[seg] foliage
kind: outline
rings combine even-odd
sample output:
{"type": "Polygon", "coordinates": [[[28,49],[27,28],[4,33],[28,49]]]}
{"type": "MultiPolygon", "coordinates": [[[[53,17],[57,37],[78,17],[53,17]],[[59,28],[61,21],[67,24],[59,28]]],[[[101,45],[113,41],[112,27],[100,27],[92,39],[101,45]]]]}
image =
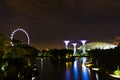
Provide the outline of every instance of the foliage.
{"type": "Polygon", "coordinates": [[[120,46],[117,47],[113,49],[102,50],[100,49],[95,49],[88,52],[89,57],[90,55],[90,59],[92,63],[93,65],[94,63],[94,67],[98,67],[105,70],[109,72],[112,72],[117,69],[117,66],[120,66],[120,62],[119,64],[120,60],[119,57],[120,59],[120,46]]]}
{"type": "Polygon", "coordinates": [[[13,46],[10,45],[10,42],[9,39],[8,39],[4,36],[3,35],[0,35],[0,78],[1,80],[30,80],[32,77],[34,71],[33,72],[34,64],[35,64],[36,57],[38,53],[38,50],[35,48],[31,46],[29,46],[25,44],[22,44],[21,42],[19,42],[19,40],[18,41],[17,40],[14,42],[16,44],[13,46]],[[26,75],[26,72],[27,72],[27,74],[29,74],[29,75],[26,75]],[[25,70],[28,70],[28,71],[25,72],[25,70]],[[29,70],[31,70],[29,71],[29,70]]]}
{"type": "Polygon", "coordinates": [[[115,75],[120,76],[120,70],[116,70],[112,73],[115,75]]]}

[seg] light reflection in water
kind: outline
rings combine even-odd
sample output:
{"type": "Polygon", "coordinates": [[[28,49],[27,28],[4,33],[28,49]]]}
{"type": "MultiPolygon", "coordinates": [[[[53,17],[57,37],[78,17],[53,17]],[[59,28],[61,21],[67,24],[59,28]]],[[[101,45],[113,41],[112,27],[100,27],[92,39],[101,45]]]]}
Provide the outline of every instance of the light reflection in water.
{"type": "Polygon", "coordinates": [[[41,69],[41,80],[43,79],[43,58],[41,58],[41,67],[40,65],[41,69]]]}
{"type": "Polygon", "coordinates": [[[67,69],[66,74],[66,80],[71,80],[70,76],[71,74],[70,73],[70,69],[67,69]]]}
{"type": "Polygon", "coordinates": [[[99,80],[98,74],[96,72],[95,76],[96,74],[96,80],[99,80]]]}
{"type": "Polygon", "coordinates": [[[71,80],[71,74],[70,67],[72,66],[72,62],[66,62],[66,80],[71,80]]]}
{"type": "Polygon", "coordinates": [[[87,58],[82,58],[82,74],[83,80],[89,80],[89,74],[88,70],[85,65],[86,59],[87,58]]]}
{"type": "Polygon", "coordinates": [[[41,58],[41,70],[43,70],[43,58],[41,58]]]}
{"type": "Polygon", "coordinates": [[[79,76],[78,73],[79,70],[78,65],[78,60],[75,60],[74,63],[74,68],[73,66],[74,74],[74,80],[79,80],[79,76]]]}
{"type": "MultiPolygon", "coordinates": [[[[51,62],[48,62],[51,60],[41,58],[38,66],[39,66],[40,80],[57,80],[59,79],[56,79],[59,77],[60,79],[59,80],[99,80],[101,80],[97,78],[97,73],[96,76],[94,72],[93,74],[91,70],[90,72],[89,70],[85,65],[86,60],[88,59],[85,58],[76,58],[76,60],[72,62],[67,62],[64,64],[59,63],[57,67],[56,68],[56,64],[51,64],[51,62]],[[48,67],[47,69],[45,68],[48,67]],[[54,73],[56,74],[53,74],[54,73]]],[[[99,75],[98,77],[101,78],[99,75]]]]}

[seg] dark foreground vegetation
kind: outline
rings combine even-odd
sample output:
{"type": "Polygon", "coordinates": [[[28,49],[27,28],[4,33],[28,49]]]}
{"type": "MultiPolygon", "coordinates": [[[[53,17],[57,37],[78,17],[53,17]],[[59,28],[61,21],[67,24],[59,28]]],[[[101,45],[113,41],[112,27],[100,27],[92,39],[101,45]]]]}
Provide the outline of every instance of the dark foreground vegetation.
{"type": "Polygon", "coordinates": [[[31,80],[33,78],[39,76],[35,73],[39,73],[36,71],[36,67],[37,67],[35,63],[36,55],[37,57],[38,50],[33,47],[29,46],[25,44],[20,43],[20,41],[14,41],[14,46],[11,46],[10,41],[10,40],[3,35],[0,35],[0,80],[31,80]]]}
{"type": "Polygon", "coordinates": [[[38,69],[36,62],[36,60],[44,57],[50,57],[51,61],[56,62],[60,61],[63,62],[70,61],[74,60],[73,56],[73,52],[72,50],[60,49],[43,50],[39,50],[31,46],[24,44],[22,41],[13,39],[12,41],[14,45],[15,46],[11,46],[11,41],[3,35],[0,35],[0,80],[39,80],[39,73],[37,69],[38,69]]]}
{"type": "Polygon", "coordinates": [[[88,52],[89,58],[89,62],[93,65],[91,67],[99,68],[99,70],[105,72],[105,73],[114,74],[118,76],[120,76],[120,69],[119,71],[120,63],[120,44],[119,46],[113,49],[102,50],[98,49],[92,50],[88,52]]]}

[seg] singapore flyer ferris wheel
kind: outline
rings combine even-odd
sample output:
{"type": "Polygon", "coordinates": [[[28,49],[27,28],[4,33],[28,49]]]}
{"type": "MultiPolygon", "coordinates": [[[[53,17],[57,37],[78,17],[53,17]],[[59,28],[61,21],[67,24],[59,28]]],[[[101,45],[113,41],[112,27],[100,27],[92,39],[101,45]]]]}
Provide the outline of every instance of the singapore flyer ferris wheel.
{"type": "Polygon", "coordinates": [[[14,34],[19,31],[23,32],[23,34],[24,32],[27,38],[27,42],[28,46],[30,43],[30,39],[28,34],[25,30],[21,28],[18,28],[16,29],[12,32],[10,37],[11,41],[11,45],[14,46],[14,43],[12,41],[14,37],[14,34]]]}

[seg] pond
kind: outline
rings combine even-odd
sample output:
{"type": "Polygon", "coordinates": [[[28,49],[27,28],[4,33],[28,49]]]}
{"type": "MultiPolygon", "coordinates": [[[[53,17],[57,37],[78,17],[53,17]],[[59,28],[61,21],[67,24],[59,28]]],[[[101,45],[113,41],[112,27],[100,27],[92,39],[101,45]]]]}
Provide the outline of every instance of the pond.
{"type": "Polygon", "coordinates": [[[61,62],[51,61],[50,58],[42,58],[39,60],[37,62],[39,74],[39,80],[117,80],[115,79],[114,79],[108,76],[98,73],[97,73],[93,71],[92,71],[85,66],[85,61],[86,63],[87,58],[83,57],[82,58],[78,57],[74,60],[76,61],[70,62],[61,62]]]}

